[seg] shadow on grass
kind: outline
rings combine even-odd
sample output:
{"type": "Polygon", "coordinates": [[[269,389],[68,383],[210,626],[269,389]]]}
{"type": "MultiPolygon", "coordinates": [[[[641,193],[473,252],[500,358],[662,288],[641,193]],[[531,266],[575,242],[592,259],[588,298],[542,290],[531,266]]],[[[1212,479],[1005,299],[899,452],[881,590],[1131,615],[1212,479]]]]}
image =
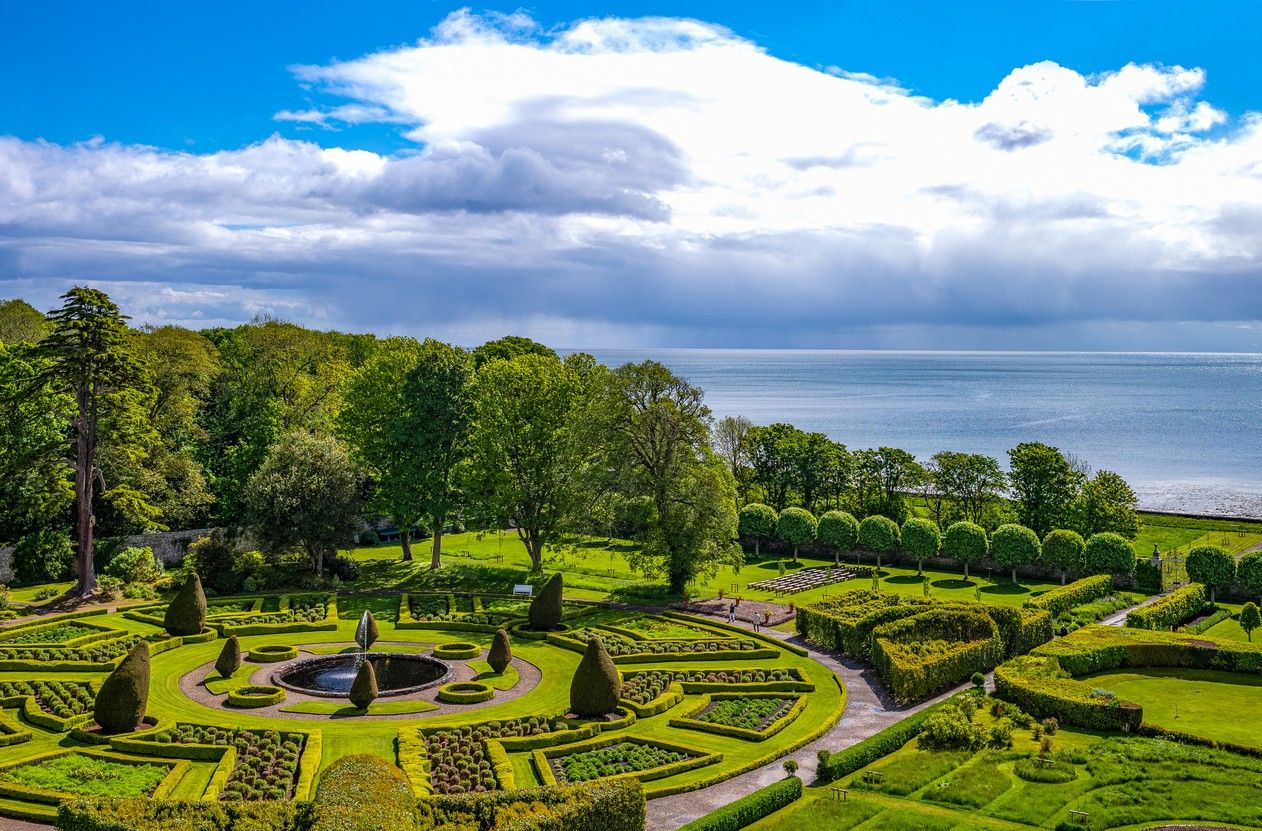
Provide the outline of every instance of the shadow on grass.
{"type": "Polygon", "coordinates": [[[1009,595],[1030,594],[1030,589],[1019,584],[1008,582],[983,587],[981,590],[983,594],[1009,595]]]}
{"type": "Polygon", "coordinates": [[[918,575],[898,575],[886,578],[884,582],[899,585],[919,584],[926,581],[925,577],[918,575]]]}
{"type": "Polygon", "coordinates": [[[934,581],[930,584],[935,588],[949,590],[967,589],[976,587],[978,585],[971,580],[965,580],[961,578],[950,578],[934,581]]]}

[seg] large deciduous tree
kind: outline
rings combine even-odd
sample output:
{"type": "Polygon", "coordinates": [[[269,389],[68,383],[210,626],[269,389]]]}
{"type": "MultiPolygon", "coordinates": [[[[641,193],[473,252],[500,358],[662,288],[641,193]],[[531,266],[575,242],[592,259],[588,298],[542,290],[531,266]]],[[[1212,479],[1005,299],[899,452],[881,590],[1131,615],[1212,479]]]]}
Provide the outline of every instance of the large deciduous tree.
{"type": "Polygon", "coordinates": [[[741,501],[744,502],[749,487],[750,471],[750,453],[751,435],[754,428],[750,420],[742,416],[726,416],[715,424],[712,441],[715,452],[727,463],[732,473],[741,501]]]}
{"type": "Polygon", "coordinates": [[[1104,532],[1116,533],[1128,539],[1134,539],[1138,533],[1137,497],[1129,485],[1119,474],[1102,469],[1084,483],[1072,506],[1071,524],[1083,536],[1104,532]]]}
{"type": "Polygon", "coordinates": [[[23,299],[10,299],[0,302],[0,343],[9,345],[24,344],[35,344],[47,334],[48,326],[45,316],[23,299]]]}
{"type": "Polygon", "coordinates": [[[930,475],[932,487],[949,505],[949,509],[939,521],[963,519],[980,525],[984,523],[988,508],[1000,498],[1006,485],[1007,479],[997,460],[986,455],[944,451],[934,455],[930,475]]]}
{"type": "Polygon", "coordinates": [[[1066,526],[1075,499],[1081,486],[1082,476],[1058,449],[1039,442],[1020,443],[1009,452],[1010,467],[1009,480],[1012,493],[1017,503],[1017,514],[1020,522],[1040,535],[1045,535],[1052,529],[1066,526]]]}

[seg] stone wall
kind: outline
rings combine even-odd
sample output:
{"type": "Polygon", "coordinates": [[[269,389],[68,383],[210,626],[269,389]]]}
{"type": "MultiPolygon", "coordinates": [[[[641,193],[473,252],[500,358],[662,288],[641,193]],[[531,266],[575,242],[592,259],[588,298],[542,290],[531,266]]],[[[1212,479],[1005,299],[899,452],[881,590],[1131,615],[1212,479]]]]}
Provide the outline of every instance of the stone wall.
{"type": "MultiPolygon", "coordinates": [[[[168,565],[180,562],[185,555],[190,544],[194,541],[210,533],[211,529],[191,529],[171,532],[157,532],[127,536],[118,540],[120,548],[133,547],[150,547],[158,560],[168,565]]],[[[13,581],[13,547],[0,548],[0,583],[9,584],[13,581]]]]}

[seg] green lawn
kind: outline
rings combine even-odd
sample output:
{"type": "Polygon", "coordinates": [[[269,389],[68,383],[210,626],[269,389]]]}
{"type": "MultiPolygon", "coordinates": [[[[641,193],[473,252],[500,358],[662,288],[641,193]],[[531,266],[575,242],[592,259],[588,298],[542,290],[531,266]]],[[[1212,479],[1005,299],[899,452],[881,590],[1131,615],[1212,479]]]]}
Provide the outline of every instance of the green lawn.
{"type": "Polygon", "coordinates": [[[1257,728],[1262,719],[1262,677],[1206,670],[1157,668],[1138,671],[1118,671],[1088,676],[1083,679],[1094,687],[1107,689],[1126,699],[1141,704],[1144,709],[1144,721],[1170,729],[1228,742],[1262,748],[1262,736],[1257,728]]]}

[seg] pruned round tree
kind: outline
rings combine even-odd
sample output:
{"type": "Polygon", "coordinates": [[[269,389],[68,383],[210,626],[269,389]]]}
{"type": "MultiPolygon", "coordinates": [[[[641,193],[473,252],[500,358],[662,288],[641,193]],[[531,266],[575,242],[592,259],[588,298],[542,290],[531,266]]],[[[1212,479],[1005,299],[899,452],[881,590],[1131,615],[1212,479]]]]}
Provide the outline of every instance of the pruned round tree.
{"type": "Polygon", "coordinates": [[[142,641],[128,653],[102,684],[96,695],[93,714],[95,721],[104,733],[113,734],[135,731],[141,723],[146,711],[150,684],[150,656],[148,644],[142,641]]]}
{"type": "Polygon", "coordinates": [[[1065,585],[1068,572],[1081,572],[1085,565],[1085,541],[1077,532],[1067,529],[1057,529],[1048,533],[1042,544],[1042,560],[1049,567],[1059,572],[1061,585],[1065,585]]]}
{"type": "Polygon", "coordinates": [[[230,677],[242,666],[242,652],[238,636],[233,635],[226,640],[215,665],[216,671],[224,678],[230,677]]]}
{"type": "Polygon", "coordinates": [[[755,547],[755,557],[760,556],[760,542],[771,538],[775,535],[778,516],[775,510],[766,504],[758,503],[751,503],[744,506],[740,511],[738,517],[738,533],[741,538],[753,540],[755,547]]]}
{"type": "Polygon", "coordinates": [[[205,628],[207,605],[200,578],[196,572],[192,572],[167,608],[164,618],[164,628],[171,636],[186,636],[200,634],[205,628]]]}
{"type": "Polygon", "coordinates": [[[969,580],[969,566],[985,557],[989,550],[989,541],[985,529],[976,523],[961,520],[949,526],[944,534],[943,549],[946,555],[962,565],[965,581],[969,580]]]}
{"type": "Polygon", "coordinates": [[[1262,551],[1253,551],[1246,554],[1239,560],[1237,568],[1237,580],[1250,595],[1262,597],[1262,551]]]}
{"type": "Polygon", "coordinates": [[[938,555],[941,544],[942,536],[939,526],[931,520],[919,517],[911,517],[903,524],[900,535],[903,549],[917,561],[918,574],[923,575],[923,566],[924,560],[933,558],[938,555]]]}
{"type": "Polygon", "coordinates": [[[1228,586],[1236,578],[1236,561],[1230,553],[1217,546],[1199,546],[1188,552],[1186,563],[1186,571],[1191,580],[1202,583],[1209,588],[1210,602],[1215,602],[1216,589],[1228,586]]]}
{"type": "Polygon", "coordinates": [[[570,691],[570,712],[582,718],[599,718],[615,712],[618,706],[621,689],[621,678],[616,666],[603,645],[597,638],[588,641],[583,657],[572,679],[570,691]]]}
{"type": "Polygon", "coordinates": [[[1101,532],[1093,535],[1087,539],[1084,550],[1084,560],[1087,570],[1094,574],[1111,574],[1121,576],[1133,574],[1136,566],[1135,553],[1129,541],[1114,532],[1101,532]]]}
{"type": "Polygon", "coordinates": [[[883,556],[894,552],[898,549],[901,539],[899,527],[893,520],[882,515],[872,515],[865,518],[859,525],[857,541],[858,548],[877,554],[877,569],[880,570],[883,556]]]}
{"type": "Polygon", "coordinates": [[[803,508],[791,507],[781,512],[776,522],[776,531],[781,540],[792,546],[794,563],[798,561],[798,551],[800,546],[809,544],[815,540],[818,529],[818,522],[814,515],[803,508]]]}
{"type": "Polygon", "coordinates": [[[1011,577],[1013,584],[1017,583],[1017,568],[1031,564],[1038,560],[1041,552],[1041,544],[1036,532],[1025,526],[1011,523],[1002,525],[994,531],[990,539],[991,555],[997,564],[1011,569],[1011,577]]]}
{"type": "Polygon", "coordinates": [[[505,629],[501,628],[496,631],[490,648],[488,652],[487,662],[495,673],[502,674],[508,666],[512,660],[511,641],[508,633],[505,629]]]}
{"type": "Polygon", "coordinates": [[[823,514],[819,519],[817,536],[819,543],[834,553],[834,562],[839,565],[841,552],[853,550],[857,542],[859,525],[854,516],[847,512],[838,510],[832,510],[823,514]]]}
{"type": "Polygon", "coordinates": [[[532,630],[543,631],[551,631],[560,628],[563,616],[563,578],[561,572],[555,572],[531,602],[528,615],[529,625],[532,630]]]}
{"type": "Polygon", "coordinates": [[[351,704],[358,709],[366,710],[378,696],[378,685],[375,670],[371,661],[365,659],[360,665],[350,690],[349,697],[351,704]]]}

